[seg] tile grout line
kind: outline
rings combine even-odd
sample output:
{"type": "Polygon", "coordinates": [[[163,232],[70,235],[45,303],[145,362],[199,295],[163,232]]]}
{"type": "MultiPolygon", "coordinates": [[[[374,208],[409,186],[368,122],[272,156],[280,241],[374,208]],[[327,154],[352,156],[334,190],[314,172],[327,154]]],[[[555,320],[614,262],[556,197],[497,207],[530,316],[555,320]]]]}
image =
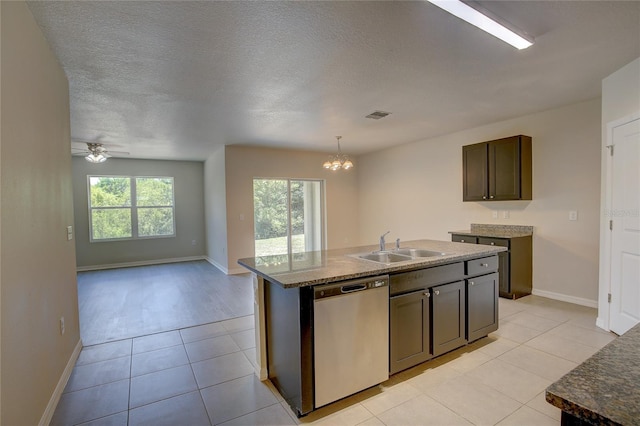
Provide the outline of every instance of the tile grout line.
{"type": "Polygon", "coordinates": [[[131,340],[131,346],[130,351],[131,355],[130,358],[129,379],[129,391],[127,409],[127,426],[128,426],[130,421],[131,401],[132,381],[132,377],[133,355],[133,337],[131,340]]]}

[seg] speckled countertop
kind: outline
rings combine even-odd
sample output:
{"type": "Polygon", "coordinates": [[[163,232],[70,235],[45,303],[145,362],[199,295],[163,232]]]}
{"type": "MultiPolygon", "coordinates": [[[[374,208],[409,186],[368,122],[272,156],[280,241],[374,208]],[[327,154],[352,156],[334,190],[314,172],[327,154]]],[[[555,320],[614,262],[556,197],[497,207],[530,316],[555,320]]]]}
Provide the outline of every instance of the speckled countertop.
{"type": "Polygon", "coordinates": [[[533,235],[533,226],[511,225],[487,224],[470,224],[470,230],[452,231],[448,232],[451,234],[456,234],[482,237],[505,238],[513,238],[529,236],[533,235]]]}
{"type": "Polygon", "coordinates": [[[587,360],[546,389],[546,400],[553,405],[570,414],[591,424],[608,425],[640,425],[640,325],[637,325],[626,333],[611,342],[587,360]]]}
{"type": "Polygon", "coordinates": [[[384,264],[361,259],[353,255],[368,253],[378,250],[377,246],[363,246],[353,248],[301,253],[289,255],[279,255],[239,259],[237,263],[265,278],[286,288],[293,288],[389,273],[419,268],[429,267],[492,255],[507,249],[500,247],[431,240],[415,240],[401,243],[401,248],[411,248],[424,249],[444,253],[443,255],[410,260],[388,264],[384,264]]]}

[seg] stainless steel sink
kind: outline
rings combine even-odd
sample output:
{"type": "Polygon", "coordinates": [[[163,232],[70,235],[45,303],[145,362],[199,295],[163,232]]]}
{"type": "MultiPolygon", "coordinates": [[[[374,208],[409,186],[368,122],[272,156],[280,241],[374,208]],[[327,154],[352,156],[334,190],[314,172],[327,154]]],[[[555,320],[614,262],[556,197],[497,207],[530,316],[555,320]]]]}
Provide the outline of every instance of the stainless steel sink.
{"type": "Polygon", "coordinates": [[[399,262],[412,260],[411,256],[394,253],[388,252],[375,252],[371,253],[357,255],[357,257],[366,260],[387,264],[399,262]]]}
{"type": "Polygon", "coordinates": [[[447,253],[436,251],[426,250],[422,249],[408,248],[398,249],[393,251],[394,254],[398,254],[406,256],[410,256],[411,258],[415,258],[434,257],[447,255],[447,253]]]}
{"type": "Polygon", "coordinates": [[[362,254],[355,254],[350,256],[366,260],[384,264],[389,264],[415,260],[423,258],[434,257],[447,255],[448,253],[441,252],[422,249],[408,248],[401,249],[396,249],[392,251],[378,251],[362,254]]]}

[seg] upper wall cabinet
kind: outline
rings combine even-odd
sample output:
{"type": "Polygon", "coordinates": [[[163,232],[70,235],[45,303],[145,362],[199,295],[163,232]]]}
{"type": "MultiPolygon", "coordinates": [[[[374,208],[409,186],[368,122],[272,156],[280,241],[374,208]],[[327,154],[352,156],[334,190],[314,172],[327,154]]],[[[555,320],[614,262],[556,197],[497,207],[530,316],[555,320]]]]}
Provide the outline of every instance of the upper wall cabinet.
{"type": "Polygon", "coordinates": [[[493,201],[516,200],[532,200],[532,160],[531,137],[519,135],[501,139],[463,146],[463,201],[493,201]]]}

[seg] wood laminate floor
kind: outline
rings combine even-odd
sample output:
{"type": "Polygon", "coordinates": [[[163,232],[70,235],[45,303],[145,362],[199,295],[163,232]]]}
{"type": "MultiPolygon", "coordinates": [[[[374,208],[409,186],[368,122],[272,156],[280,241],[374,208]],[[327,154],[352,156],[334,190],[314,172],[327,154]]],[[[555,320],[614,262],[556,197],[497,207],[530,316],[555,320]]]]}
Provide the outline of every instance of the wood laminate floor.
{"type": "Polygon", "coordinates": [[[81,338],[85,346],[175,330],[254,314],[251,274],[226,275],[205,261],[195,261],[168,264],[94,271],[78,273],[78,291],[81,338]]]}

